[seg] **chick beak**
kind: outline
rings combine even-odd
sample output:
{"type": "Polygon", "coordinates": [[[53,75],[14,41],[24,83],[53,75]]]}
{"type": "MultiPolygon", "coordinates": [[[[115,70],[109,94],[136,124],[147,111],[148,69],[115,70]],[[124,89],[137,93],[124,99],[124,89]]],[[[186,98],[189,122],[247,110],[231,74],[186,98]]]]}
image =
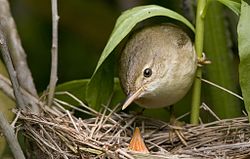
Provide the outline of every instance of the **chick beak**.
{"type": "Polygon", "coordinates": [[[139,97],[144,90],[144,87],[142,87],[140,88],[134,92],[129,93],[125,101],[122,106],[122,110],[123,110],[129,106],[132,102],[139,98],[139,97]]]}

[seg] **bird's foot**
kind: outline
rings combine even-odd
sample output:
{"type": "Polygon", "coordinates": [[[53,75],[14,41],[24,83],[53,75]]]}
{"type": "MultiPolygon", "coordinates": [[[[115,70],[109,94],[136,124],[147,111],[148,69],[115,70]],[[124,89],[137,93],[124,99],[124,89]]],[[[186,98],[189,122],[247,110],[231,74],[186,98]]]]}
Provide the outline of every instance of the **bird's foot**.
{"type": "Polygon", "coordinates": [[[205,54],[203,51],[202,56],[203,57],[198,58],[198,67],[201,67],[208,64],[211,64],[211,61],[207,59],[205,54]]]}
{"type": "Polygon", "coordinates": [[[182,127],[184,124],[184,123],[177,120],[173,117],[172,116],[170,120],[170,124],[169,126],[171,130],[170,129],[169,135],[170,141],[172,144],[173,146],[174,142],[174,137],[177,136],[177,138],[181,141],[183,145],[187,146],[186,138],[185,137],[183,133],[182,132],[182,127]]]}
{"type": "Polygon", "coordinates": [[[143,113],[145,110],[145,108],[141,108],[134,110],[129,113],[133,114],[134,116],[138,116],[143,115],[143,113]]]}

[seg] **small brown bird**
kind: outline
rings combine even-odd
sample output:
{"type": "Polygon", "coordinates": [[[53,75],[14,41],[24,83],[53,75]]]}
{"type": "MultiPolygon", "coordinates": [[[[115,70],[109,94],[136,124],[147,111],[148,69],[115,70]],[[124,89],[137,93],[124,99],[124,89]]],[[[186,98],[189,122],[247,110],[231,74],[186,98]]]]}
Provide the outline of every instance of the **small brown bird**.
{"type": "Polygon", "coordinates": [[[122,107],[123,110],[133,102],[137,103],[139,106],[147,108],[159,108],[168,106],[173,104],[180,100],[189,90],[193,82],[197,66],[197,57],[191,40],[185,32],[176,26],[171,24],[162,24],[144,28],[133,34],[126,44],[122,52],[120,57],[119,76],[121,85],[127,96],[127,98],[122,107]]]}

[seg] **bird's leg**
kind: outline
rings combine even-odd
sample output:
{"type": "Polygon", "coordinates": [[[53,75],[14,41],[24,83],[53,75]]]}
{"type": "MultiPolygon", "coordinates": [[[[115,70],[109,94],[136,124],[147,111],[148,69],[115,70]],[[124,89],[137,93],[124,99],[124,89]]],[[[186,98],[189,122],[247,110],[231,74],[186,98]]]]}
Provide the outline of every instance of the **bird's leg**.
{"type": "Polygon", "coordinates": [[[135,115],[142,115],[145,110],[145,108],[143,108],[135,113],[137,114],[135,115]]]}
{"type": "Polygon", "coordinates": [[[202,56],[203,57],[198,58],[198,65],[197,63],[198,67],[201,67],[208,64],[211,64],[211,61],[207,59],[205,54],[203,51],[202,56]]]}
{"type": "Polygon", "coordinates": [[[133,110],[132,113],[134,116],[138,116],[143,115],[143,113],[145,110],[145,108],[138,108],[140,109],[133,110]]]}
{"type": "Polygon", "coordinates": [[[187,146],[186,139],[185,137],[181,131],[181,126],[183,126],[183,122],[178,122],[180,121],[176,120],[174,113],[174,108],[172,104],[169,109],[170,111],[170,124],[169,126],[171,129],[169,133],[170,141],[172,144],[173,145],[174,134],[177,135],[177,136],[184,145],[187,146]]]}

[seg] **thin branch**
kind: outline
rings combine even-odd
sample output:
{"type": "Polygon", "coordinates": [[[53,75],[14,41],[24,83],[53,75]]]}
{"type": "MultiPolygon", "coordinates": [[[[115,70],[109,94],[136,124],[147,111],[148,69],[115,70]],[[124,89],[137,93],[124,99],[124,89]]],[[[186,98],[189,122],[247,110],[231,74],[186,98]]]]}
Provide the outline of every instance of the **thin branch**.
{"type": "Polygon", "coordinates": [[[204,110],[206,110],[212,115],[216,118],[216,120],[220,121],[221,119],[217,116],[215,112],[212,111],[209,107],[210,106],[208,106],[203,102],[201,106],[204,110]]]}
{"type": "Polygon", "coordinates": [[[234,96],[243,101],[243,97],[242,97],[239,95],[221,86],[219,86],[219,85],[214,83],[202,78],[201,81],[202,81],[213,86],[226,92],[234,96]]]}
{"type": "MultiPolygon", "coordinates": [[[[13,100],[16,100],[14,95],[12,86],[10,80],[2,75],[1,73],[0,75],[0,90],[2,90],[5,95],[6,95],[13,100]]],[[[39,106],[44,105],[41,100],[40,102],[39,99],[31,94],[27,91],[21,88],[20,88],[21,90],[22,95],[23,93],[23,99],[24,97],[25,101],[28,101],[28,104],[32,104],[39,105],[39,106]]]]}
{"type": "Polygon", "coordinates": [[[14,93],[13,95],[13,90],[11,86],[11,82],[8,80],[10,79],[8,79],[1,74],[0,75],[0,90],[2,90],[5,95],[6,95],[13,100],[15,100],[14,93]]]}
{"type": "Polygon", "coordinates": [[[9,124],[5,118],[2,112],[0,112],[0,126],[4,135],[5,136],[11,150],[13,154],[15,159],[25,159],[25,157],[20,146],[16,137],[14,133],[14,130],[13,129],[9,124]]]}
{"type": "Polygon", "coordinates": [[[23,99],[22,93],[21,93],[19,84],[17,80],[17,75],[13,65],[12,60],[10,56],[8,47],[6,41],[6,39],[1,29],[0,30],[0,47],[2,55],[8,71],[13,87],[14,91],[14,94],[16,98],[16,100],[18,107],[25,110],[26,109],[24,100],[23,99]]]}
{"type": "MultiPolygon", "coordinates": [[[[22,46],[20,38],[17,31],[15,23],[10,11],[10,8],[8,0],[0,0],[0,21],[1,19],[0,27],[2,30],[6,35],[6,39],[9,47],[10,53],[10,55],[13,61],[13,64],[16,69],[16,71],[18,79],[20,86],[32,94],[33,96],[38,97],[36,89],[33,80],[30,70],[29,70],[26,58],[26,54],[22,46]]],[[[34,112],[38,112],[39,110],[38,106],[36,105],[32,105],[32,109],[34,112]]]]}
{"type": "Polygon", "coordinates": [[[51,69],[50,82],[49,87],[48,104],[48,106],[51,106],[53,100],[56,84],[58,77],[57,79],[57,74],[58,56],[58,22],[59,18],[57,8],[57,0],[51,0],[52,8],[52,41],[51,56],[52,54],[51,69]]]}
{"type": "Polygon", "coordinates": [[[79,134],[80,132],[77,126],[76,125],[76,124],[71,115],[69,111],[67,109],[66,112],[69,117],[69,118],[71,121],[74,127],[79,134]]]}

